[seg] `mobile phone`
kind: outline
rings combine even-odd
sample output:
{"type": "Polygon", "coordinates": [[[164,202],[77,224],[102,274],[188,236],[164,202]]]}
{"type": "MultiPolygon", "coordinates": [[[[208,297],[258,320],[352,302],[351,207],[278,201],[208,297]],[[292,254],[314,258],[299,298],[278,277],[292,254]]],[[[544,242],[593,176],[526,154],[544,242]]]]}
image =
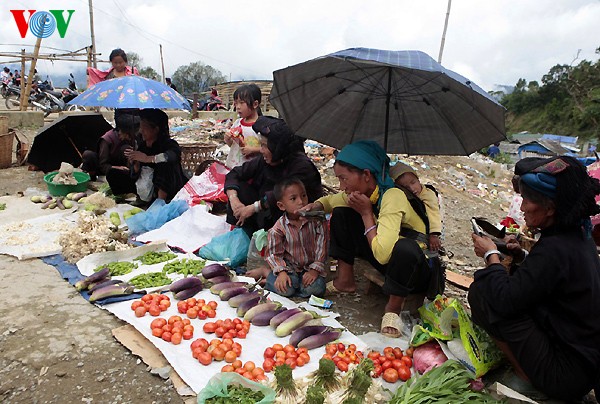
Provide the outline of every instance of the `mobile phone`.
{"type": "Polygon", "coordinates": [[[471,221],[472,226],[473,230],[474,233],[479,236],[482,236],[483,234],[481,229],[477,223],[475,218],[472,218],[471,221]]]}

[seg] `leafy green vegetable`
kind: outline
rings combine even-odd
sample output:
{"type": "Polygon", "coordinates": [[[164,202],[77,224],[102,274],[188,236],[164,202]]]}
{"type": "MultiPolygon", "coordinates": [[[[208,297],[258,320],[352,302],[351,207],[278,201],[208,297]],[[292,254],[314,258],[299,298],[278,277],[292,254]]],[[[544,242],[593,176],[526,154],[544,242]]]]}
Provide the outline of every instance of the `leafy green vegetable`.
{"type": "Polygon", "coordinates": [[[185,258],[173,261],[166,264],[163,268],[162,272],[167,274],[170,273],[177,273],[182,274],[187,277],[188,275],[196,276],[200,274],[205,265],[205,261],[185,258]]]}
{"type": "Polygon", "coordinates": [[[151,265],[167,261],[177,257],[177,255],[171,252],[163,252],[149,251],[140,256],[137,257],[133,260],[138,260],[142,262],[142,264],[147,265],[151,265]]]}
{"type": "Polygon", "coordinates": [[[336,371],[336,367],[334,362],[329,359],[323,358],[319,360],[319,367],[313,375],[313,380],[315,385],[320,386],[324,388],[326,392],[330,392],[335,390],[340,387],[340,378],[336,371]]]}
{"type": "Polygon", "coordinates": [[[260,401],[264,398],[264,394],[260,391],[256,391],[249,388],[238,385],[229,385],[227,390],[228,390],[226,397],[213,397],[206,400],[205,401],[206,404],[254,404],[260,401]]]}
{"type": "Polygon", "coordinates": [[[133,271],[139,265],[133,263],[124,261],[125,262],[113,262],[106,264],[101,265],[94,269],[94,272],[97,272],[101,270],[106,267],[108,267],[110,276],[119,276],[127,274],[133,271]]]}
{"type": "Polygon", "coordinates": [[[352,371],[350,375],[350,381],[348,389],[346,393],[347,397],[344,401],[345,404],[359,403],[365,400],[364,398],[372,383],[371,372],[374,368],[374,364],[372,360],[368,358],[364,358],[352,371]]]}
{"type": "Polygon", "coordinates": [[[0,203],[0,211],[2,211],[6,209],[6,203],[0,203]]]}
{"type": "Polygon", "coordinates": [[[323,404],[325,399],[325,391],[321,385],[313,384],[307,390],[306,395],[306,399],[305,404],[323,404]]]}
{"type": "Polygon", "coordinates": [[[129,283],[133,285],[138,289],[142,289],[167,285],[171,284],[172,280],[167,277],[166,275],[161,272],[153,272],[151,273],[141,274],[134,277],[129,280],[129,283]]]}
{"type": "Polygon", "coordinates": [[[422,376],[414,375],[405,383],[399,387],[397,391],[389,402],[391,404],[414,404],[431,403],[442,404],[469,403],[495,403],[499,402],[488,394],[481,392],[475,392],[470,389],[471,375],[459,362],[452,360],[448,360],[444,364],[429,371],[422,376]]]}

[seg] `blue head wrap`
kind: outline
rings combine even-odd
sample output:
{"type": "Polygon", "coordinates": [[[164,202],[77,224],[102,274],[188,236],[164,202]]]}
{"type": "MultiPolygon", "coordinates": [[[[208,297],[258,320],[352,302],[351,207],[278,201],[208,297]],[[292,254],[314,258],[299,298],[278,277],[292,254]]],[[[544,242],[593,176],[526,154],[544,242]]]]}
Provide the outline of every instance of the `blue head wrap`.
{"type": "Polygon", "coordinates": [[[390,160],[383,148],[373,141],[367,140],[360,140],[346,146],[341,150],[336,158],[337,161],[341,161],[354,166],[360,169],[368,169],[373,175],[379,187],[379,193],[380,197],[378,203],[379,206],[383,194],[387,189],[395,187],[392,179],[389,175],[389,168],[390,160]]]}
{"type": "Polygon", "coordinates": [[[534,190],[552,199],[556,198],[557,192],[557,179],[555,176],[545,173],[537,172],[539,173],[533,173],[529,172],[520,176],[520,180],[524,182],[528,186],[534,190]]]}

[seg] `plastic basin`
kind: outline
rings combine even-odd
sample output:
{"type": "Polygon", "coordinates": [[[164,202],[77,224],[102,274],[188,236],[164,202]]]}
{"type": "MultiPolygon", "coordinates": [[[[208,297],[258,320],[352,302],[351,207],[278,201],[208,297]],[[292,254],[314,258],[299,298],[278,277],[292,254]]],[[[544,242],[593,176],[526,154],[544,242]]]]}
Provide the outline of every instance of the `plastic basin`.
{"type": "Polygon", "coordinates": [[[79,184],[73,185],[58,184],[52,183],[53,178],[59,173],[57,171],[46,174],[44,177],[44,181],[46,182],[50,195],[55,196],[64,196],[70,193],[75,192],[86,192],[88,183],[90,180],[90,175],[84,172],[74,172],[73,175],[79,184]]]}

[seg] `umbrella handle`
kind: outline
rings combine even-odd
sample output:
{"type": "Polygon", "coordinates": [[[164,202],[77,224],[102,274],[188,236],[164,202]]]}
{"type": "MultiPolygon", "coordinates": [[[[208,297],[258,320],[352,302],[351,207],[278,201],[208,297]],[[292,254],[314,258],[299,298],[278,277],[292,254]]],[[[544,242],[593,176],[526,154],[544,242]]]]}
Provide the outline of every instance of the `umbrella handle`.
{"type": "Polygon", "coordinates": [[[78,154],[80,158],[82,158],[82,154],[78,149],[76,145],[74,143],[71,138],[67,136],[67,138],[70,142],[78,154]]]}

